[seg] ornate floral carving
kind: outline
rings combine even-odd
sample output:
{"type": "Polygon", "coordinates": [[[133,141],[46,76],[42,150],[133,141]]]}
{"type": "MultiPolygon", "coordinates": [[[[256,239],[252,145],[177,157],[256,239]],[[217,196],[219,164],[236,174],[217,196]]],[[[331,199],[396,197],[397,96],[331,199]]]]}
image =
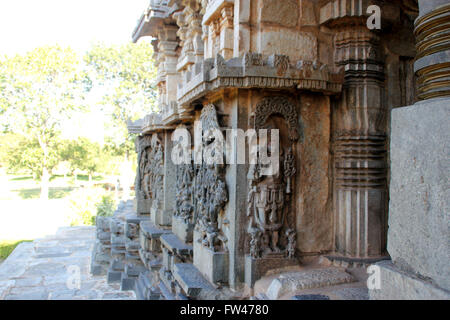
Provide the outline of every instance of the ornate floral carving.
{"type": "Polygon", "coordinates": [[[279,114],[283,116],[286,121],[288,125],[289,131],[289,137],[291,141],[295,141],[299,139],[298,124],[298,115],[294,105],[290,102],[288,98],[281,96],[265,97],[256,107],[255,118],[255,129],[259,129],[263,127],[269,117],[274,114],[279,114]]]}

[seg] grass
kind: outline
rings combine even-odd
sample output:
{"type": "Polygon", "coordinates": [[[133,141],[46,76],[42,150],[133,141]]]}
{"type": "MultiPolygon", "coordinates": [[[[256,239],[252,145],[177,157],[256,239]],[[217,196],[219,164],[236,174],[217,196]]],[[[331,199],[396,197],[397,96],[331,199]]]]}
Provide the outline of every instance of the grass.
{"type": "MultiPolygon", "coordinates": [[[[33,180],[32,175],[7,175],[3,177],[4,182],[0,182],[6,184],[6,188],[1,188],[0,196],[0,200],[24,199],[22,200],[31,199],[40,199],[40,182],[33,180]]],[[[49,199],[63,199],[70,195],[71,192],[83,186],[89,179],[88,175],[83,175],[81,174],[77,176],[77,181],[75,181],[75,176],[69,175],[65,177],[62,175],[54,175],[50,178],[49,195],[49,199]]],[[[103,182],[105,178],[100,175],[92,176],[92,182],[94,183],[103,182]]]]}
{"type": "Polygon", "coordinates": [[[13,251],[20,243],[25,242],[30,242],[33,240],[14,240],[10,241],[6,240],[0,240],[0,261],[5,260],[13,251]]]}
{"type": "MultiPolygon", "coordinates": [[[[50,187],[49,190],[49,199],[60,199],[66,197],[70,192],[74,190],[74,188],[70,187],[50,187]]],[[[40,188],[33,188],[29,189],[26,189],[12,190],[12,192],[16,192],[20,197],[22,199],[36,199],[40,198],[40,188]]]]}

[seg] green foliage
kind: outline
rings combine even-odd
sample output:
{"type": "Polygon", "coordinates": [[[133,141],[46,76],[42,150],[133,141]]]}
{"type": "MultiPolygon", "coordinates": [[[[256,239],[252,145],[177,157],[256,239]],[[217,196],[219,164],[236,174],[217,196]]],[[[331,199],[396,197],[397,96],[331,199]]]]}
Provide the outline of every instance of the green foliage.
{"type": "Polygon", "coordinates": [[[66,140],[62,143],[61,150],[61,159],[70,163],[71,170],[79,169],[85,171],[86,171],[90,174],[94,174],[94,173],[99,171],[105,159],[101,156],[104,155],[101,147],[98,143],[90,141],[89,138],[81,137],[76,140],[66,140]]]}
{"type": "Polygon", "coordinates": [[[20,243],[25,242],[30,242],[33,240],[15,240],[9,241],[4,240],[0,241],[0,261],[6,259],[20,243]]]}
{"type": "Polygon", "coordinates": [[[69,196],[69,205],[71,213],[67,216],[68,222],[71,226],[79,226],[81,225],[90,226],[95,224],[95,218],[98,211],[98,206],[105,206],[105,214],[108,210],[107,206],[111,205],[109,199],[112,199],[112,195],[106,191],[102,188],[82,188],[75,191],[69,196]],[[104,201],[103,197],[107,197],[104,201]]]}
{"type": "Polygon", "coordinates": [[[63,121],[69,119],[73,111],[81,108],[83,97],[82,75],[80,65],[81,60],[75,52],[69,48],[63,48],[59,46],[46,46],[36,48],[23,55],[7,56],[0,58],[0,86],[3,90],[0,96],[0,108],[2,116],[0,120],[0,128],[4,131],[23,135],[25,141],[12,157],[12,165],[31,169],[36,177],[42,181],[42,198],[48,198],[48,182],[49,174],[54,166],[59,162],[59,154],[56,147],[60,132],[60,126],[63,121]],[[17,154],[21,150],[23,154],[17,154]]]}
{"type": "Polygon", "coordinates": [[[111,123],[110,129],[114,132],[106,141],[106,145],[116,155],[127,155],[134,150],[134,139],[128,135],[127,126],[127,121],[139,119],[152,111],[156,111],[156,94],[155,85],[156,71],[153,60],[153,47],[148,43],[142,42],[138,44],[129,43],[125,45],[113,46],[96,45],[85,55],[84,60],[87,65],[85,82],[91,84],[89,89],[101,92],[101,103],[106,113],[110,115],[111,123]]]}
{"type": "Polygon", "coordinates": [[[106,194],[108,195],[103,195],[101,200],[100,202],[96,204],[97,210],[97,216],[112,216],[114,212],[116,205],[116,203],[112,194],[106,194]]]}
{"type": "Polygon", "coordinates": [[[34,138],[30,138],[20,134],[8,133],[0,136],[0,162],[7,168],[9,172],[19,172],[23,170],[31,173],[36,180],[40,180],[43,172],[44,164],[50,172],[59,162],[59,145],[57,139],[49,141],[46,155],[41,147],[38,140],[34,138]]]}

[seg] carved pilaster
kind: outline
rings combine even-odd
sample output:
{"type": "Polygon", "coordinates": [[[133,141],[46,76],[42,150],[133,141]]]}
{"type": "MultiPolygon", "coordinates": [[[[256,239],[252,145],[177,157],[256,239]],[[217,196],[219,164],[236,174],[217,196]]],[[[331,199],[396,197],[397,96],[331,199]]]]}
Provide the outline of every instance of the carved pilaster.
{"type": "Polygon", "coordinates": [[[344,91],[334,110],[333,115],[334,185],[333,189],[334,199],[335,251],[338,255],[353,258],[368,258],[379,257],[385,254],[387,221],[387,170],[386,155],[387,111],[384,101],[384,79],[383,62],[380,55],[379,37],[363,26],[350,28],[335,34],[335,63],[345,69],[344,91]]]}

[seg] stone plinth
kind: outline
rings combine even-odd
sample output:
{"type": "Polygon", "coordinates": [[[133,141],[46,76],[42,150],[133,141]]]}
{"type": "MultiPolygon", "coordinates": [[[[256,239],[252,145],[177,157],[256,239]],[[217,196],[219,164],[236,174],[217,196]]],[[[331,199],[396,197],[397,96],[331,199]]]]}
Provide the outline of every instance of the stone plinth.
{"type": "Polygon", "coordinates": [[[450,150],[449,146],[450,136],[449,124],[450,114],[450,99],[435,99],[396,109],[392,113],[391,165],[390,207],[388,242],[388,250],[396,268],[382,267],[382,278],[390,283],[382,283],[381,291],[373,294],[372,298],[387,299],[394,296],[398,299],[404,298],[419,299],[425,297],[424,293],[414,289],[419,286],[417,278],[426,279],[428,283],[433,284],[445,290],[450,290],[450,270],[449,265],[450,257],[449,208],[450,190],[448,186],[450,169],[449,158],[450,150]],[[401,287],[395,289],[396,284],[401,287]]]}
{"type": "Polygon", "coordinates": [[[137,213],[140,214],[150,214],[152,203],[151,199],[138,198],[137,201],[137,213]]]}
{"type": "Polygon", "coordinates": [[[199,270],[202,275],[206,277],[210,282],[215,283],[219,282],[224,283],[228,283],[229,252],[216,252],[202,244],[198,232],[194,231],[194,252],[193,263],[195,267],[199,270]]]}
{"type": "Polygon", "coordinates": [[[181,240],[186,243],[188,243],[192,242],[193,238],[193,233],[194,225],[190,223],[185,221],[185,219],[176,216],[172,216],[172,232],[181,240]]]}
{"type": "Polygon", "coordinates": [[[253,288],[255,282],[263,276],[270,270],[279,269],[290,266],[298,265],[299,263],[297,259],[289,259],[282,257],[277,256],[262,258],[253,258],[248,255],[245,258],[245,283],[249,288],[253,288]]]}
{"type": "Polygon", "coordinates": [[[376,264],[380,267],[380,274],[381,278],[380,285],[380,289],[369,290],[370,299],[375,300],[445,300],[450,300],[450,292],[436,286],[430,282],[419,278],[410,273],[402,271],[389,261],[384,261],[376,264]]]}

